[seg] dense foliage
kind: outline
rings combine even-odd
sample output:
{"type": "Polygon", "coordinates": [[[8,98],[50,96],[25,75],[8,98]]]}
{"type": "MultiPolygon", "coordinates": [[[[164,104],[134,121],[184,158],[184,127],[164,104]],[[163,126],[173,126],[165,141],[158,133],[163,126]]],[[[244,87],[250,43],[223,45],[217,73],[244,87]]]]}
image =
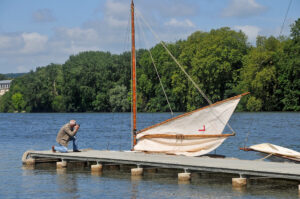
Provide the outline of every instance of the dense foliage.
{"type": "MultiPolygon", "coordinates": [[[[258,36],[255,48],[248,43],[244,33],[235,31],[225,27],[207,32],[195,32],[185,40],[167,44],[169,49],[182,65],[188,73],[213,102],[221,100],[250,90],[251,94],[243,98],[238,108],[242,111],[300,111],[300,18],[292,25],[290,37],[284,38],[266,37],[258,36]]],[[[63,65],[53,64],[39,68],[13,80],[10,91],[0,98],[0,112],[24,111],[29,112],[84,112],[88,111],[99,112],[121,112],[130,111],[131,89],[131,55],[129,51],[119,55],[114,55],[108,52],[94,52],[90,51],[71,56],[63,65]]],[[[161,44],[157,45],[150,49],[173,111],[188,111],[208,104],[207,103],[164,49],[161,44]]],[[[155,112],[160,111],[168,111],[169,109],[157,76],[148,50],[137,50],[137,73],[138,107],[139,111],[155,112]]]]}
{"type": "Polygon", "coordinates": [[[7,78],[4,74],[0,74],[0,80],[6,80],[7,78]]]}
{"type": "Polygon", "coordinates": [[[13,79],[19,77],[20,77],[26,74],[27,73],[6,73],[8,74],[4,74],[6,78],[7,77],[9,79],[13,79]]]}

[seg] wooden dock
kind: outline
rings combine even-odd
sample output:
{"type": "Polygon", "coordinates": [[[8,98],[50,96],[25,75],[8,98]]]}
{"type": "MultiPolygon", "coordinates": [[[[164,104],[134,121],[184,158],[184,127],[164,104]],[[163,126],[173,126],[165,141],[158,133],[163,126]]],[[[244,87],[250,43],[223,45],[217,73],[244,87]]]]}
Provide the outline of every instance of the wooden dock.
{"type": "Polygon", "coordinates": [[[147,167],[165,168],[176,169],[182,169],[183,171],[196,172],[212,172],[221,173],[238,174],[243,177],[252,176],[258,176],[272,178],[277,178],[293,180],[300,180],[300,164],[288,163],[270,162],[251,160],[243,160],[231,158],[221,158],[199,157],[193,157],[157,154],[150,154],[138,152],[122,151],[110,151],[88,150],[77,153],[72,152],[66,153],[54,153],[51,151],[29,151],[24,153],[23,158],[23,163],[31,159],[50,159],[66,161],[77,161],[96,162],[102,164],[135,165],[140,168],[147,167]]]}

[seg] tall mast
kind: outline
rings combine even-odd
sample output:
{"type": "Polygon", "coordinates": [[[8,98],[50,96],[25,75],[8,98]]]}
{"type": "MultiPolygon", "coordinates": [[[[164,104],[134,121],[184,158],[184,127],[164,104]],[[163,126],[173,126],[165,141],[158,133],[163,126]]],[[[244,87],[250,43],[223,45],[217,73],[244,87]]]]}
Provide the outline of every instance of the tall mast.
{"type": "Polygon", "coordinates": [[[136,114],[137,110],[136,105],[136,66],[135,47],[135,35],[134,16],[134,5],[133,0],[131,2],[131,27],[132,45],[132,107],[133,115],[132,122],[133,122],[132,126],[133,144],[133,148],[136,144],[136,114]]]}

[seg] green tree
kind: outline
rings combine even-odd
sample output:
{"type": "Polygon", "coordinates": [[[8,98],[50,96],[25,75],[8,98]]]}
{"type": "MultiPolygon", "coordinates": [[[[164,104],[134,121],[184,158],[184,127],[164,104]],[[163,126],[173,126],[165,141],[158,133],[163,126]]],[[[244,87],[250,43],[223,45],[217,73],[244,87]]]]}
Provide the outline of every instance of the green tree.
{"type": "Polygon", "coordinates": [[[15,108],[13,109],[19,112],[20,112],[24,109],[25,105],[25,100],[24,102],[23,95],[20,93],[15,93],[11,98],[13,107],[15,108]]]}
{"type": "Polygon", "coordinates": [[[281,57],[281,61],[278,67],[278,71],[279,77],[278,76],[279,86],[278,93],[280,94],[280,98],[283,105],[282,110],[287,111],[300,111],[300,53],[300,18],[291,26],[291,38],[284,42],[283,56],[281,57]]]}
{"type": "Polygon", "coordinates": [[[112,107],[112,111],[115,112],[122,112],[129,111],[130,109],[130,105],[128,102],[127,98],[128,92],[125,86],[123,85],[118,85],[113,88],[109,90],[109,98],[110,106],[112,107]]]}
{"type": "Polygon", "coordinates": [[[60,95],[56,96],[55,96],[52,103],[52,110],[55,112],[65,112],[66,108],[65,107],[64,97],[60,95]]]}
{"type": "Polygon", "coordinates": [[[260,111],[262,108],[262,100],[260,99],[256,99],[256,97],[252,96],[248,99],[246,107],[249,111],[253,112],[254,111],[260,111]]]}
{"type": "Polygon", "coordinates": [[[11,94],[10,92],[6,92],[3,96],[0,96],[0,112],[13,112],[14,109],[13,108],[11,100],[11,94]]]}
{"type": "Polygon", "coordinates": [[[0,80],[6,80],[7,79],[5,75],[1,74],[0,75],[0,80]]]}
{"type": "MultiPolygon", "coordinates": [[[[210,99],[215,102],[249,90],[252,95],[242,99],[238,110],[259,111],[300,111],[300,105],[300,70],[300,18],[292,25],[290,37],[257,37],[256,46],[250,46],[244,33],[235,31],[227,27],[217,29],[206,32],[196,31],[185,40],[181,40],[173,43],[166,43],[167,47],[182,65],[187,72],[210,99]]],[[[107,52],[95,52],[89,51],[70,56],[63,65],[51,64],[44,67],[39,67],[34,71],[15,77],[9,92],[0,97],[0,112],[6,112],[21,111],[25,109],[28,112],[78,112],[95,111],[99,112],[118,111],[129,111],[131,98],[131,55],[129,51],[118,55],[107,52]]],[[[158,72],[173,111],[185,111],[194,109],[208,104],[187,78],[161,44],[157,44],[150,50],[158,72]]],[[[136,51],[137,63],[137,97],[138,111],[157,112],[170,110],[165,97],[148,51],[144,49],[136,51]]],[[[2,74],[0,79],[7,79],[2,74]]]]}
{"type": "MultiPolygon", "coordinates": [[[[193,79],[210,99],[215,102],[234,95],[233,89],[236,85],[239,69],[243,66],[242,61],[243,56],[247,53],[248,48],[247,39],[244,33],[234,31],[226,27],[215,30],[211,30],[209,33],[197,32],[193,33],[188,39],[180,58],[186,69],[193,79]]],[[[201,96],[199,92],[189,83],[187,98],[187,109],[192,110],[207,103],[201,96]]]]}
{"type": "Polygon", "coordinates": [[[280,108],[279,100],[277,98],[275,94],[278,87],[277,78],[277,73],[276,66],[279,62],[280,56],[282,50],[280,41],[272,36],[268,38],[262,37],[257,37],[257,47],[250,50],[248,54],[244,56],[243,61],[243,67],[240,71],[240,82],[237,90],[241,90],[243,92],[250,91],[252,98],[250,98],[246,104],[246,109],[252,111],[266,111],[279,110],[280,108]]]}

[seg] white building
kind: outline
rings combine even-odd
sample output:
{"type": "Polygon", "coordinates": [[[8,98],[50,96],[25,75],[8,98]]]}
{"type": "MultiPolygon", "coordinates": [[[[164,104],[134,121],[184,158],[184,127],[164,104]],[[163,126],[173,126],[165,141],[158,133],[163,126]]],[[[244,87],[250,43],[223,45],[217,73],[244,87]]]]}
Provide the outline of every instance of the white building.
{"type": "Polygon", "coordinates": [[[0,82],[0,97],[2,94],[3,96],[5,92],[9,91],[10,85],[12,80],[3,80],[1,81],[0,82]]]}

